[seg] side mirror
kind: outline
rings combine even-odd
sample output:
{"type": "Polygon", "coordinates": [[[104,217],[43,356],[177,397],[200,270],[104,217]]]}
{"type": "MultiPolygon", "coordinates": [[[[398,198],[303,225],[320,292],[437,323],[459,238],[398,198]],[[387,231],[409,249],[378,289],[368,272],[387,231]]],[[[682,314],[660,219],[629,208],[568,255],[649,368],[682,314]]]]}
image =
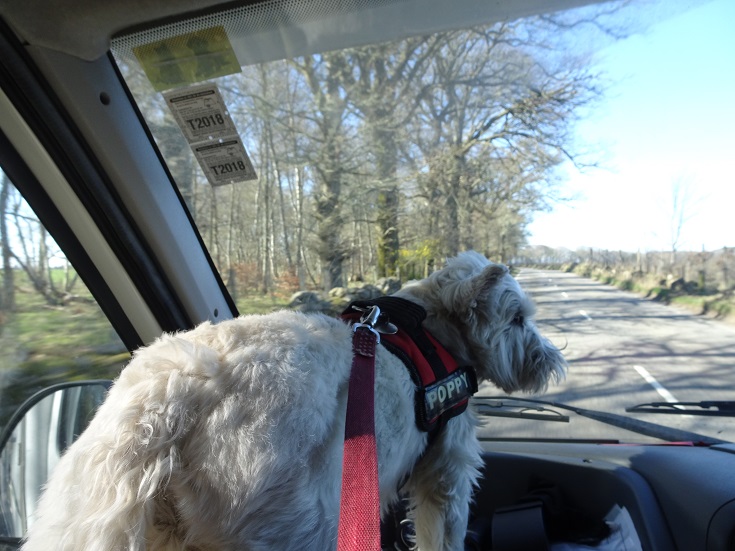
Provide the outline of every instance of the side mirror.
{"type": "Polygon", "coordinates": [[[43,389],[26,400],[12,416],[0,436],[0,549],[19,547],[21,539],[34,520],[35,508],[43,486],[63,453],[85,429],[104,399],[112,383],[108,379],[60,383],[43,389]]]}

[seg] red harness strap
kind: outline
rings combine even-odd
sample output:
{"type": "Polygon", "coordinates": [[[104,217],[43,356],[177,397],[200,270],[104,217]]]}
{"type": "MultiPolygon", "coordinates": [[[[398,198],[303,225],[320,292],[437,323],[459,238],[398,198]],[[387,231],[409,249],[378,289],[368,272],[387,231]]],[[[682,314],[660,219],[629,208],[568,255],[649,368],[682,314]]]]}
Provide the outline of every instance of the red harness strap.
{"type": "Polygon", "coordinates": [[[365,326],[355,327],[353,338],[353,361],[349,383],[345,433],[340,513],[337,551],[381,551],[380,531],[380,514],[377,455],[374,420],[375,351],[378,338],[377,333],[365,326]]]}
{"type": "Polygon", "coordinates": [[[471,367],[459,367],[449,353],[421,326],[426,313],[421,307],[397,297],[384,297],[360,306],[351,304],[342,316],[345,321],[353,323],[353,361],[349,383],[345,431],[341,499],[337,551],[381,551],[380,512],[377,454],[374,420],[375,362],[376,345],[381,341],[377,331],[384,333],[386,348],[401,359],[408,369],[416,386],[415,403],[417,427],[430,433],[430,438],[435,437],[449,418],[461,413],[466,409],[469,398],[477,389],[475,374],[471,367]],[[408,333],[381,318],[382,307],[392,310],[391,317],[406,320],[410,329],[408,333]]]}

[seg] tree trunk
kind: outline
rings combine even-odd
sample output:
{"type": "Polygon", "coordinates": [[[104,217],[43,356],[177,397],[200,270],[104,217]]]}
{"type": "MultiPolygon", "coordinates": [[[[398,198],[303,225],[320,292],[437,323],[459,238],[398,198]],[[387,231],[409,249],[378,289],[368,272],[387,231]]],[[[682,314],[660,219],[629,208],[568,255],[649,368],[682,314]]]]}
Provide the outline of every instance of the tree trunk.
{"type": "Polygon", "coordinates": [[[227,235],[227,253],[226,257],[227,271],[227,288],[233,301],[237,303],[238,297],[237,280],[235,266],[235,229],[239,224],[236,223],[236,205],[240,205],[236,197],[236,190],[235,185],[231,185],[229,201],[230,199],[229,221],[227,235]]]}
{"type": "Polygon", "coordinates": [[[261,291],[264,295],[271,291],[272,284],[272,251],[271,247],[272,241],[272,221],[271,210],[270,187],[270,161],[267,148],[266,149],[264,167],[261,171],[263,195],[262,199],[263,213],[263,254],[262,258],[263,272],[261,291]]]}
{"type": "Polygon", "coordinates": [[[342,149],[345,138],[342,126],[345,109],[345,102],[341,96],[340,77],[344,60],[337,55],[328,57],[324,88],[313,83],[315,76],[312,67],[307,68],[307,73],[312,81],[312,90],[316,93],[321,115],[319,123],[322,144],[318,156],[319,161],[316,167],[318,178],[315,200],[316,216],[318,224],[317,235],[319,240],[318,251],[322,267],[322,286],[325,291],[335,287],[343,286],[343,263],[346,253],[341,234],[343,225],[340,204],[340,196],[343,184],[344,172],[342,149]]]}
{"type": "Polygon", "coordinates": [[[7,227],[7,214],[11,184],[8,178],[3,174],[0,180],[0,245],[2,253],[2,286],[0,289],[0,312],[13,312],[15,309],[15,294],[14,271],[11,263],[12,259],[12,255],[7,227]]]}
{"type": "Polygon", "coordinates": [[[446,232],[445,251],[448,256],[457,256],[460,246],[460,225],[459,200],[461,180],[461,176],[459,168],[459,162],[454,162],[449,177],[449,192],[447,196],[445,205],[447,222],[446,232]]]}
{"type": "Polygon", "coordinates": [[[388,111],[381,109],[374,111],[374,119],[371,125],[373,129],[372,136],[376,158],[377,178],[379,182],[379,190],[377,200],[377,222],[378,230],[377,253],[378,273],[379,277],[387,277],[396,275],[400,244],[398,228],[399,194],[397,183],[397,151],[395,130],[389,126],[388,111]]]}
{"type": "Polygon", "coordinates": [[[304,214],[304,189],[302,170],[301,168],[294,168],[295,188],[296,217],[297,221],[296,234],[296,269],[299,285],[299,290],[306,290],[305,267],[305,258],[303,238],[304,214]]]}

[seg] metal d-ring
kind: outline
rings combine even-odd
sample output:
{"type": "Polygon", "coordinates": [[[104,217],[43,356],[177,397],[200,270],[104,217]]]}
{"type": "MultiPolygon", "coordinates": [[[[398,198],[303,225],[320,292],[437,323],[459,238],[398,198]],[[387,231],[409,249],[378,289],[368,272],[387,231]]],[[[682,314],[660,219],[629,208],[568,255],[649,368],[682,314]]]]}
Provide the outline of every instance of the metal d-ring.
{"type": "Polygon", "coordinates": [[[360,323],[370,326],[372,328],[374,328],[378,322],[381,312],[380,308],[376,305],[371,305],[365,314],[361,315],[360,323]]]}
{"type": "Polygon", "coordinates": [[[398,330],[397,326],[390,322],[388,316],[382,312],[377,305],[361,307],[352,304],[352,308],[362,313],[360,323],[370,326],[376,331],[381,334],[396,334],[398,330]]]}

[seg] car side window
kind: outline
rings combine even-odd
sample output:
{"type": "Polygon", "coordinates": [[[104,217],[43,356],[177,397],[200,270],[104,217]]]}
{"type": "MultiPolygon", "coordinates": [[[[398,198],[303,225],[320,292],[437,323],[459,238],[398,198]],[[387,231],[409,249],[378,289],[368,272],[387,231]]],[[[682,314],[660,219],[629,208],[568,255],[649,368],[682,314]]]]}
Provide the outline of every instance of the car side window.
{"type": "Polygon", "coordinates": [[[0,170],[0,433],[21,403],[35,392],[52,384],[73,380],[92,379],[114,379],[130,358],[130,354],[76,271],[7,176],[0,170]]]}

